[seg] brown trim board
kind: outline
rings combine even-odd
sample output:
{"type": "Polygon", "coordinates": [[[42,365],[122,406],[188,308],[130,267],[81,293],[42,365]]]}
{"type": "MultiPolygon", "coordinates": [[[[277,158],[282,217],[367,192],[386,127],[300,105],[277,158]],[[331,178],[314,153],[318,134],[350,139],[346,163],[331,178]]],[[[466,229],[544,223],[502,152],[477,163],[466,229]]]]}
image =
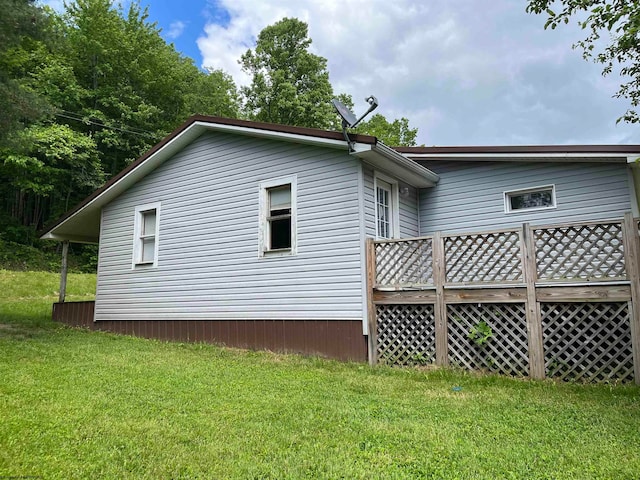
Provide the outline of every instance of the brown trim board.
{"type": "Polygon", "coordinates": [[[339,360],[363,362],[367,360],[367,340],[362,331],[362,322],[358,320],[165,320],[135,321],[105,321],[93,322],[94,302],[66,302],[53,304],[53,320],[71,326],[168,341],[213,343],[238,348],[315,355],[339,360]]]}

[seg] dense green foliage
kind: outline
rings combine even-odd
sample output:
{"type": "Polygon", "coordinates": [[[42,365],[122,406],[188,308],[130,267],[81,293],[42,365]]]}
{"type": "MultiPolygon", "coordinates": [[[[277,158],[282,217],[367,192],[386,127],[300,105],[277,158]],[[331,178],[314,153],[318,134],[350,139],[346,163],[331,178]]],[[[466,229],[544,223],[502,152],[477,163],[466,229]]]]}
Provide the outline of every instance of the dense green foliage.
{"type": "MultiPolygon", "coordinates": [[[[640,388],[631,386],[579,385],[519,380],[451,371],[376,367],[264,352],[241,351],[200,344],[169,343],[56,327],[48,319],[57,291],[57,274],[0,272],[0,462],[0,476],[38,476],[49,479],[88,478],[219,478],[478,479],[587,479],[636,478],[640,467],[640,388]]],[[[86,299],[94,284],[95,275],[74,275],[69,277],[68,290],[73,299],[86,299]]]]}
{"type": "Polygon", "coordinates": [[[532,13],[548,15],[545,27],[554,29],[560,25],[569,23],[571,17],[576,17],[581,28],[589,32],[587,37],[575,44],[573,48],[580,48],[585,59],[593,60],[603,65],[603,75],[611,74],[615,66],[620,66],[619,72],[624,81],[615,96],[629,99],[632,107],[618,121],[622,120],[632,123],[640,122],[640,116],[634,109],[640,105],[640,0],[558,0],[557,3],[561,10],[556,9],[556,0],[528,0],[527,11],[532,13]],[[602,40],[603,33],[607,37],[608,43],[602,40]]]}
{"type": "Polygon", "coordinates": [[[335,115],[330,104],[333,92],[329,79],[329,73],[326,67],[327,60],[308,51],[312,41],[308,36],[308,27],[306,23],[294,18],[284,18],[273,25],[265,28],[260,32],[255,49],[247,51],[241,58],[242,69],[252,77],[251,85],[242,89],[245,100],[245,112],[249,118],[262,121],[282,124],[321,128],[328,128],[335,115]]]}
{"type": "Polygon", "coordinates": [[[0,0],[3,15],[0,27],[0,128],[0,240],[40,246],[34,232],[63,213],[149,148],[191,115],[198,113],[233,117],[238,115],[239,101],[237,90],[229,75],[221,71],[203,71],[165,42],[155,24],[148,22],[147,11],[134,2],[124,11],[113,6],[111,0],[79,0],[69,3],[61,15],[37,5],[30,0],[0,0]],[[22,239],[10,233],[24,226],[22,239]]]}
{"type": "Polygon", "coordinates": [[[16,51],[24,53],[39,49],[46,40],[50,40],[50,19],[42,9],[37,7],[34,0],[0,0],[0,75],[0,147],[12,133],[20,128],[26,123],[33,121],[45,116],[50,110],[47,101],[30,88],[28,80],[31,71],[23,67],[26,59],[17,58],[16,51]]]}
{"type": "MultiPolygon", "coordinates": [[[[155,144],[192,114],[247,118],[290,125],[325,128],[340,128],[330,102],[333,94],[325,59],[307,51],[311,43],[306,22],[286,18],[264,29],[258,37],[255,49],[247,51],[241,58],[242,67],[252,75],[253,83],[239,92],[230,76],[221,70],[201,70],[163,39],[156,24],[149,21],[147,10],[134,0],[126,9],[110,0],[75,0],[65,4],[64,12],[59,14],[30,0],[0,0],[0,112],[0,240],[43,248],[34,232],[58,217],[155,144]]],[[[363,128],[391,144],[415,143],[415,129],[410,129],[405,118],[388,123],[382,116],[375,116],[363,128]]]]}

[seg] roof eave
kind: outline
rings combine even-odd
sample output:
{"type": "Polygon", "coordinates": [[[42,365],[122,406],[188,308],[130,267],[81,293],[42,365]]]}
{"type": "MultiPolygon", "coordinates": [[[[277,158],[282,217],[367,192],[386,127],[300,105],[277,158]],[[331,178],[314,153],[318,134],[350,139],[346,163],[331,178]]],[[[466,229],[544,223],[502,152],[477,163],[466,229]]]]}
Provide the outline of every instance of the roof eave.
{"type": "Polygon", "coordinates": [[[575,145],[573,146],[523,146],[501,147],[394,147],[397,151],[416,161],[424,160],[459,161],[499,161],[534,162],[577,162],[600,163],[622,163],[627,162],[640,156],[640,146],[632,145],[575,145]]]}
{"type": "Polygon", "coordinates": [[[397,179],[417,188],[426,188],[435,186],[439,179],[437,174],[408,158],[404,155],[385,145],[381,142],[378,142],[374,145],[368,145],[356,144],[352,155],[361,159],[366,163],[377,169],[383,170],[397,178],[397,179]]]}

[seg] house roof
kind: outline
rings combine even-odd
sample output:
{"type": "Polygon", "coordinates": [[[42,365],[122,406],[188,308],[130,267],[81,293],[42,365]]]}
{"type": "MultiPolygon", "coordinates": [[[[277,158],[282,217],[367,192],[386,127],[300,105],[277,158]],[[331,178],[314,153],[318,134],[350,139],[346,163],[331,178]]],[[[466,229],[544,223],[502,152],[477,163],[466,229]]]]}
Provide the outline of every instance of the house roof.
{"type": "Polygon", "coordinates": [[[640,155],[640,145],[531,145],[529,146],[443,146],[421,147],[395,147],[395,150],[416,161],[425,160],[492,161],[541,161],[551,162],[566,161],[595,162],[618,162],[623,163],[635,161],[640,155]]]}
{"type": "MultiPolygon", "coordinates": [[[[217,131],[326,147],[348,150],[349,146],[342,133],[309,128],[289,126],[218,117],[196,115],[191,117],[184,123],[147,152],[116,175],[56,221],[41,231],[41,239],[67,240],[82,243],[97,243],[99,238],[101,209],[104,206],[206,131],[217,131]]],[[[426,187],[435,185],[439,178],[436,174],[382,143],[372,136],[356,134],[350,134],[349,137],[355,148],[350,153],[377,168],[388,171],[400,180],[416,187],[426,187]]]]}

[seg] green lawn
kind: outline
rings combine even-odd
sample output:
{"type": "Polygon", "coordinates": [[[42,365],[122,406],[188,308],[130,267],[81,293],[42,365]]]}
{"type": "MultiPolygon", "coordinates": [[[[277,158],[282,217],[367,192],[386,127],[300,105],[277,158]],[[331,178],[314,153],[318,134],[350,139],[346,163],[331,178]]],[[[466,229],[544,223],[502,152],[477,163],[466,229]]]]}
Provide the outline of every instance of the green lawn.
{"type": "MultiPolygon", "coordinates": [[[[57,275],[0,272],[0,477],[32,475],[47,479],[96,478],[274,478],[488,478],[640,478],[640,388],[631,386],[579,385],[529,381],[440,370],[392,369],[265,353],[233,350],[206,345],[169,343],[56,327],[46,320],[57,286],[57,275]]],[[[70,277],[71,293],[84,300],[92,292],[94,276],[70,277]]]]}

